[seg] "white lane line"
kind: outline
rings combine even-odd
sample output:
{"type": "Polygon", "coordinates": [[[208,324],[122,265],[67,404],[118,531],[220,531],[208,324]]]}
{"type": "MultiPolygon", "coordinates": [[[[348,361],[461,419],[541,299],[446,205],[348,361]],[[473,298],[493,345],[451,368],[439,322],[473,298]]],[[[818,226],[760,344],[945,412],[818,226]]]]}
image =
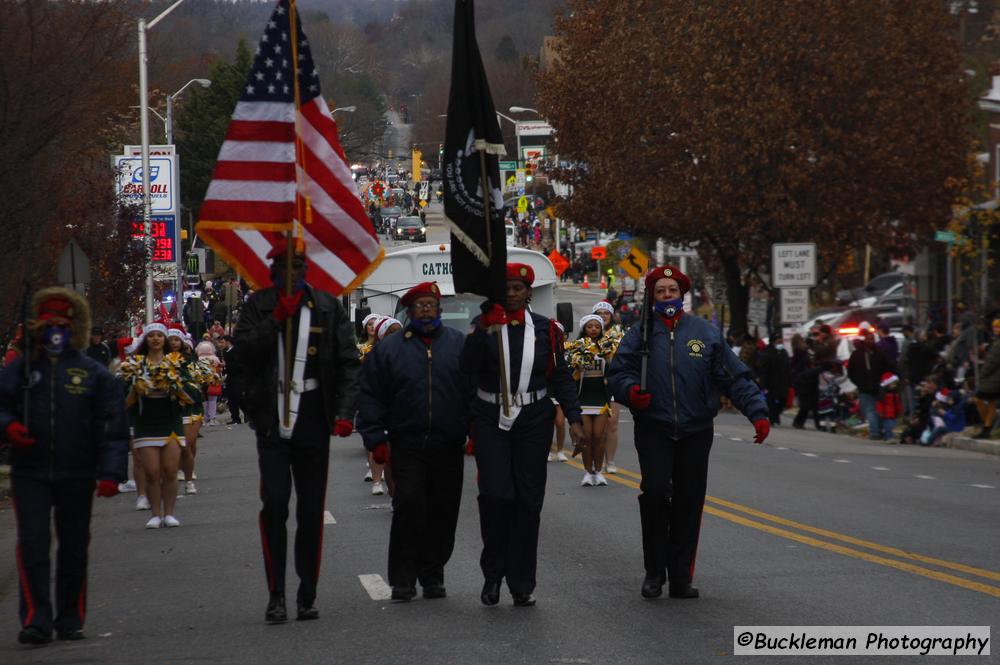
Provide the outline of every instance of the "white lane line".
{"type": "Polygon", "coordinates": [[[813,453],[808,453],[802,452],[804,453],[800,453],[800,455],[808,457],[818,457],[818,455],[813,453]]]}
{"type": "Polygon", "coordinates": [[[787,447],[779,446],[774,448],[777,450],[788,450],[788,448],[787,447]]]}
{"type": "Polygon", "coordinates": [[[969,486],[978,488],[987,489],[995,489],[995,486],[987,484],[970,484],[969,486]]]}
{"type": "Polygon", "coordinates": [[[890,469],[886,467],[876,466],[870,467],[874,470],[881,471],[889,471],[890,469]]]}
{"type": "Polygon", "coordinates": [[[834,459],[833,461],[837,463],[851,463],[851,460],[843,459],[834,459]]]}
{"type": "Polygon", "coordinates": [[[717,432],[713,434],[715,435],[713,436],[717,437],[721,437],[723,435],[717,432]]]}
{"type": "Polygon", "coordinates": [[[743,440],[742,438],[738,437],[730,437],[728,438],[732,441],[738,442],[742,442],[743,440]]]}
{"type": "Polygon", "coordinates": [[[362,574],[358,576],[359,580],[372,600],[389,600],[391,597],[391,589],[379,574],[362,574]]]}
{"type": "Polygon", "coordinates": [[[323,520],[324,525],[333,524],[337,524],[336,520],[330,511],[324,511],[324,522],[323,520]]]}
{"type": "Polygon", "coordinates": [[[933,476],[916,474],[918,475],[913,476],[916,478],[930,480],[936,479],[933,476]]]}

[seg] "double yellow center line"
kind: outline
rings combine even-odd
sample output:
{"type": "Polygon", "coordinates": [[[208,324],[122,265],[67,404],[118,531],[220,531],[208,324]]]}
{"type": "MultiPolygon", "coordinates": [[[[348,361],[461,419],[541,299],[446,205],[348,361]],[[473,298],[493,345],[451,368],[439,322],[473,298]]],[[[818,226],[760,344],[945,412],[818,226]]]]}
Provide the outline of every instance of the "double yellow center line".
{"type": "MultiPolygon", "coordinates": [[[[1000,582],[1000,573],[963,564],[926,556],[798,522],[715,497],[707,496],[704,512],[740,525],[752,528],[806,545],[918,575],[1000,598],[1000,587],[927,567],[932,566],[978,578],[1000,582]],[[820,536],[828,540],[822,540],[812,536],[820,536]]],[[[640,475],[620,468],[617,474],[607,475],[609,480],[634,489],[639,489],[640,475]]],[[[568,465],[583,470],[583,466],[575,461],[567,461],[568,465]]]]}

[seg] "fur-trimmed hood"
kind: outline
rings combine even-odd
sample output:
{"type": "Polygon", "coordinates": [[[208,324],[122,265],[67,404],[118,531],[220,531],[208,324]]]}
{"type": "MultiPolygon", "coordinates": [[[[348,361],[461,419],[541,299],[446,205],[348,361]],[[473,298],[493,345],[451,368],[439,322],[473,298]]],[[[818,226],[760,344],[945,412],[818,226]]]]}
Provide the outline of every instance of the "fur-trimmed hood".
{"type": "MultiPolygon", "coordinates": [[[[71,334],[70,342],[73,348],[82,351],[88,347],[91,327],[91,315],[89,306],[85,298],[76,291],[62,287],[47,287],[33,293],[30,313],[33,324],[37,316],[40,304],[51,298],[62,298],[72,303],[71,322],[70,328],[71,334]]],[[[32,329],[37,328],[32,324],[32,329]]]]}

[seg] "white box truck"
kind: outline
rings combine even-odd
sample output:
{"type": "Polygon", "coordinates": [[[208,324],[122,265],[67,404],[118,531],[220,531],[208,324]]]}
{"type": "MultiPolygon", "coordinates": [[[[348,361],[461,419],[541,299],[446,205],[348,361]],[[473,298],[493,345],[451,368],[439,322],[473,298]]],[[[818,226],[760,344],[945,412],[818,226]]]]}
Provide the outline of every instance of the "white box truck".
{"type": "MultiPolygon", "coordinates": [[[[380,266],[350,295],[354,321],[359,321],[370,312],[389,315],[405,321],[405,310],[398,301],[412,286],[425,281],[436,281],[442,293],[442,317],[444,325],[465,331],[472,319],[480,313],[480,305],[485,299],[477,294],[455,294],[449,243],[425,243],[417,246],[402,248],[388,252],[380,266]]],[[[548,258],[543,253],[523,248],[507,247],[508,262],[529,264],[535,272],[535,278],[530,309],[549,318],[558,318],[568,331],[572,331],[573,319],[571,303],[556,304],[555,288],[557,283],[557,273],[548,258]]]]}

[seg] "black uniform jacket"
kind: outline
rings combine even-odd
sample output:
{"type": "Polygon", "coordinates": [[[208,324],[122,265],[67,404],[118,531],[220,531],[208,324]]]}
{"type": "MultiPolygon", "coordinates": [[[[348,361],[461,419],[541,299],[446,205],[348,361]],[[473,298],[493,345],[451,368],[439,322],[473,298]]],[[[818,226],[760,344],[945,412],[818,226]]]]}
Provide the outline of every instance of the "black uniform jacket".
{"type": "Polygon", "coordinates": [[[413,444],[464,443],[469,430],[469,405],[474,392],[469,377],[461,371],[458,361],[465,338],[461,332],[442,326],[431,335],[430,347],[410,328],[388,336],[366,356],[362,374],[359,410],[359,429],[366,447],[371,450],[380,443],[389,440],[393,446],[413,444]]]}
{"type": "MultiPolygon", "coordinates": [[[[129,432],[124,410],[125,400],[121,385],[103,365],[75,349],[65,349],[54,361],[45,356],[32,360],[33,386],[30,393],[27,427],[36,443],[28,448],[11,448],[11,472],[13,476],[46,479],[52,481],[86,478],[121,481],[126,479],[129,432]]],[[[23,412],[23,371],[24,356],[20,357],[0,372],[0,433],[14,420],[25,422],[23,412]]]]}
{"type": "MultiPolygon", "coordinates": [[[[253,294],[243,306],[234,339],[236,356],[242,371],[241,380],[246,402],[243,406],[259,435],[268,436],[277,426],[278,361],[277,350],[280,329],[285,327],[274,319],[273,312],[278,302],[278,290],[270,286],[253,294]]],[[[310,328],[318,335],[317,354],[320,366],[319,377],[327,423],[331,428],[336,419],[353,419],[358,388],[357,383],[360,364],[353,327],[342,305],[332,294],[312,288],[306,285],[301,307],[311,307],[310,328]]],[[[293,318],[293,336],[297,337],[298,315],[293,318]]]]}
{"type": "MultiPolygon", "coordinates": [[[[527,391],[534,391],[547,388],[549,397],[553,397],[559,403],[569,423],[582,421],[577,388],[565,359],[562,336],[548,318],[532,312],[527,312],[532,318],[534,325],[535,343],[533,351],[535,357],[527,391]]],[[[461,357],[462,370],[473,376],[473,388],[496,394],[500,392],[499,361],[497,335],[483,330],[477,317],[473,322],[471,332],[467,335],[461,357]]],[[[509,353],[510,366],[506,368],[511,392],[522,391],[519,381],[524,335],[524,325],[508,325],[509,353]]],[[[475,414],[495,417],[501,407],[476,399],[473,407],[475,414]]]]}

